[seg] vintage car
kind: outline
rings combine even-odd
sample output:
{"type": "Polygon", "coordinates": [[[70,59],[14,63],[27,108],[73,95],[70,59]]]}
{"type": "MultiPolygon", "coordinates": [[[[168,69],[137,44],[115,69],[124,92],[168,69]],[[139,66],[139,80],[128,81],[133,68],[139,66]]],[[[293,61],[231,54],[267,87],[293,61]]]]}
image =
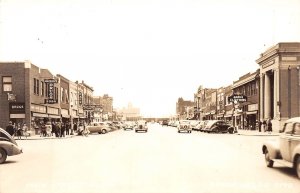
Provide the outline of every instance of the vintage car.
{"type": "Polygon", "coordinates": [[[128,121],[124,123],[123,128],[125,130],[133,130],[133,129],[135,125],[135,123],[131,121],[128,121]]]}
{"type": "Polygon", "coordinates": [[[208,121],[204,129],[203,130],[204,132],[213,133],[229,133],[233,134],[234,132],[234,128],[232,126],[221,120],[212,120],[208,121]]]}
{"type": "Polygon", "coordinates": [[[103,122],[94,122],[86,126],[87,128],[90,132],[91,133],[95,133],[104,134],[113,130],[111,128],[107,123],[103,122]]]}
{"type": "Polygon", "coordinates": [[[7,156],[11,156],[21,154],[22,152],[22,148],[20,148],[16,142],[10,134],[3,129],[0,128],[0,164],[5,162],[7,158],[7,156]]]}
{"type": "Polygon", "coordinates": [[[190,121],[188,120],[180,120],[178,126],[177,125],[178,133],[184,132],[182,131],[189,133],[193,132],[192,131],[192,128],[190,124],[190,121]]]}
{"type": "Polygon", "coordinates": [[[137,132],[142,131],[147,132],[148,130],[147,122],[142,120],[138,121],[137,122],[137,123],[135,127],[135,132],[137,132]]]}
{"type": "Polygon", "coordinates": [[[201,122],[197,120],[190,120],[190,123],[192,130],[196,130],[196,126],[201,122]]]}
{"type": "Polygon", "coordinates": [[[263,143],[262,147],[262,151],[265,156],[265,160],[267,167],[273,167],[274,162],[276,162],[282,165],[292,168],[294,168],[299,179],[300,177],[300,117],[296,117],[290,119],[286,121],[283,128],[280,132],[281,134],[277,140],[270,140],[263,143]]]}

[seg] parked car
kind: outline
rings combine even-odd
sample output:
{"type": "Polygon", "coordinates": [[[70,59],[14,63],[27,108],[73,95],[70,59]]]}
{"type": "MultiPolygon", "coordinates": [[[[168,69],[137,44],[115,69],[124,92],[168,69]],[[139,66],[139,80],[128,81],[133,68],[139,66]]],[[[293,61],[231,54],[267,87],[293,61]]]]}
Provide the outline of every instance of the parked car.
{"type": "Polygon", "coordinates": [[[91,124],[86,126],[87,128],[90,132],[91,133],[95,133],[104,134],[113,130],[111,128],[107,123],[103,122],[93,122],[95,123],[91,123],[91,124]]]}
{"type": "Polygon", "coordinates": [[[208,121],[200,121],[200,123],[196,126],[195,130],[198,131],[203,131],[203,130],[205,127],[208,121]]]}
{"type": "Polygon", "coordinates": [[[135,126],[134,122],[128,121],[124,123],[123,128],[125,130],[130,129],[128,130],[133,130],[134,126],[135,126]]]}
{"type": "Polygon", "coordinates": [[[182,131],[190,133],[192,132],[192,127],[191,129],[190,121],[188,120],[180,120],[178,126],[177,125],[178,131],[178,133],[181,133],[182,131]]]}
{"type": "Polygon", "coordinates": [[[276,162],[280,164],[294,169],[295,170],[298,177],[300,180],[300,117],[296,117],[290,119],[286,121],[283,128],[280,132],[281,132],[281,134],[277,140],[269,141],[264,142],[262,146],[262,151],[265,156],[265,160],[267,167],[273,167],[274,162],[276,162]]]}
{"type": "Polygon", "coordinates": [[[233,134],[234,132],[234,128],[230,125],[225,122],[226,121],[218,120],[211,120],[209,121],[208,121],[204,129],[205,132],[212,133],[229,133],[233,134]]]}
{"type": "Polygon", "coordinates": [[[190,123],[192,130],[196,130],[196,126],[201,122],[197,120],[190,120],[190,123]]]}
{"type": "Polygon", "coordinates": [[[167,120],[163,120],[162,122],[162,126],[168,126],[169,121],[167,120]]]}
{"type": "Polygon", "coordinates": [[[5,129],[0,128],[0,164],[4,163],[6,161],[7,157],[7,156],[11,156],[16,155],[23,153],[22,148],[20,148],[16,142],[10,134],[4,130],[5,129]]]}
{"type": "Polygon", "coordinates": [[[141,121],[138,121],[135,127],[135,132],[137,132],[142,131],[147,132],[148,130],[147,122],[143,120],[139,120],[141,121]]]}

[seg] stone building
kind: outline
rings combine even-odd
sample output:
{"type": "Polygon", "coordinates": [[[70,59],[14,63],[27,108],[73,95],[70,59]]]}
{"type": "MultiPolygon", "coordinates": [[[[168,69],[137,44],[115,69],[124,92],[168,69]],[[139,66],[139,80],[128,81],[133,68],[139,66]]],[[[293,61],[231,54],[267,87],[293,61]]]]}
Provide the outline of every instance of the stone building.
{"type": "Polygon", "coordinates": [[[260,57],[255,61],[259,64],[260,70],[260,119],[263,120],[267,119],[271,119],[272,121],[273,128],[277,130],[282,128],[284,122],[288,119],[292,117],[300,116],[300,69],[300,42],[287,42],[283,43],[279,43],[268,49],[260,55],[260,57]]]}

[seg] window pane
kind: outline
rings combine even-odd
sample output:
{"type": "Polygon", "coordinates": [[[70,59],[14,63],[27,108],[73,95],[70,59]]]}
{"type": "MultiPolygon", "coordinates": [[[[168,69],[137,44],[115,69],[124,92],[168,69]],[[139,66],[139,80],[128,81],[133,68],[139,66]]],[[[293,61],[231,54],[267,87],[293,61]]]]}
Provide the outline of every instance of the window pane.
{"type": "Polygon", "coordinates": [[[12,77],[3,77],[3,83],[11,83],[12,81],[12,77]]]}
{"type": "Polygon", "coordinates": [[[3,91],[12,91],[12,84],[3,84],[3,91]]]}

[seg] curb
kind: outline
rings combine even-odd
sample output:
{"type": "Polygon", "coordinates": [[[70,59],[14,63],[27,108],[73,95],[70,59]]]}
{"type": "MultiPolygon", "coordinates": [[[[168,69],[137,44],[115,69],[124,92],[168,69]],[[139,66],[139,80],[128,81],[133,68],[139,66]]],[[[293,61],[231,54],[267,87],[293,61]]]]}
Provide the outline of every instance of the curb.
{"type": "Polygon", "coordinates": [[[261,134],[259,133],[236,133],[236,135],[251,136],[279,136],[279,134],[275,133],[264,133],[266,134],[262,133],[261,134]]]}
{"type": "Polygon", "coordinates": [[[22,137],[24,138],[19,139],[15,137],[14,136],[14,140],[18,141],[21,140],[38,140],[53,139],[66,139],[75,137],[77,135],[69,135],[71,136],[61,137],[53,137],[55,136],[49,137],[26,137],[28,138],[22,137]]]}

